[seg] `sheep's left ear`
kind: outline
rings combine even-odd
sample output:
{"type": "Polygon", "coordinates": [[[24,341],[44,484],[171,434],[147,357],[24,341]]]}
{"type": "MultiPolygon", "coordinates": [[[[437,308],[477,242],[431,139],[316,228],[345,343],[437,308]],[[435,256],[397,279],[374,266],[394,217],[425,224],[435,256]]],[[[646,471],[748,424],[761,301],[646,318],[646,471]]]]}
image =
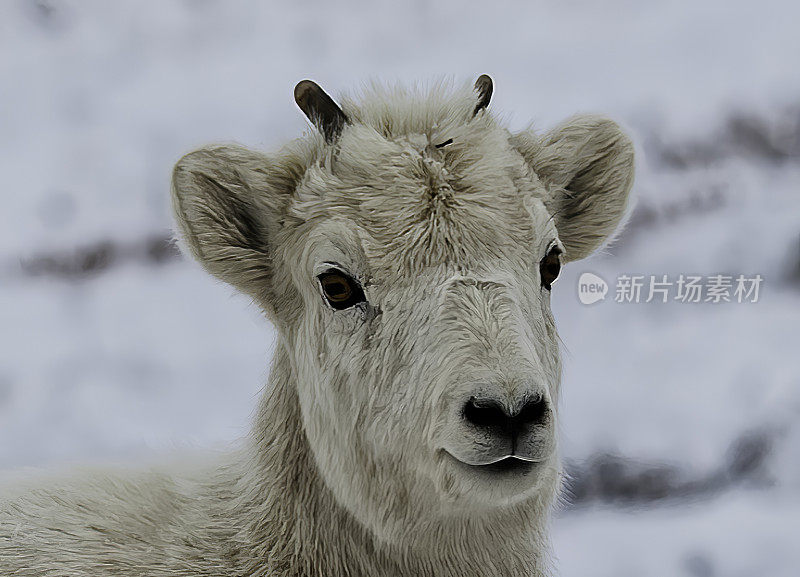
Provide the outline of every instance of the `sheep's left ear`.
{"type": "Polygon", "coordinates": [[[537,140],[528,131],[515,135],[512,141],[547,187],[548,193],[545,204],[554,218],[560,239],[565,246],[565,261],[579,260],[588,256],[612,235],[625,215],[634,175],[634,149],[630,140],[613,121],[598,116],[576,116],[537,140]]]}

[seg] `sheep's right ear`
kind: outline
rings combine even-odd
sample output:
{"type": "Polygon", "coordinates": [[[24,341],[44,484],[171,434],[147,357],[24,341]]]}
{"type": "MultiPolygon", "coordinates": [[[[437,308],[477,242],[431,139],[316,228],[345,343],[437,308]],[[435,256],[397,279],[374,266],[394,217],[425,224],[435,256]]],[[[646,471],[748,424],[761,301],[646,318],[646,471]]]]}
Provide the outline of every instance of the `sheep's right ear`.
{"type": "Polygon", "coordinates": [[[172,200],[174,213],[185,246],[196,260],[211,274],[252,296],[268,307],[275,302],[272,269],[273,250],[271,242],[275,237],[281,218],[290,198],[296,175],[283,159],[278,160],[243,147],[231,146],[214,146],[191,152],[179,160],[174,169],[172,179],[172,200]]]}

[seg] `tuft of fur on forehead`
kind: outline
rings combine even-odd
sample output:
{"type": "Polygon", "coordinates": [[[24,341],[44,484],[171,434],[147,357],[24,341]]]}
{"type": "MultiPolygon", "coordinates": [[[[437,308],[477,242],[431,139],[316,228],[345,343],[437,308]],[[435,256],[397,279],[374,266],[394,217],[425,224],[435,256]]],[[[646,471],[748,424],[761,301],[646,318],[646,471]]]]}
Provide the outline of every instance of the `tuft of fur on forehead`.
{"type": "Polygon", "coordinates": [[[440,80],[427,86],[419,84],[410,87],[398,84],[387,85],[376,82],[369,83],[357,97],[342,97],[342,108],[352,123],[371,127],[386,138],[392,139],[408,135],[428,135],[437,145],[452,137],[446,135],[447,131],[459,129],[470,123],[475,129],[486,128],[495,124],[492,115],[484,112],[473,116],[478,96],[473,87],[466,84],[455,88],[450,81],[440,80]]]}
{"type": "Polygon", "coordinates": [[[383,257],[411,269],[448,262],[459,263],[485,258],[509,258],[509,250],[534,244],[530,216],[525,207],[525,195],[541,194],[532,184],[530,170],[519,153],[509,143],[509,133],[485,110],[473,116],[476,94],[470,87],[453,92],[440,82],[427,91],[373,85],[360,103],[346,99],[343,108],[351,122],[343,131],[333,150],[319,162],[311,166],[298,189],[293,214],[304,221],[336,217],[356,222],[383,257]]]}

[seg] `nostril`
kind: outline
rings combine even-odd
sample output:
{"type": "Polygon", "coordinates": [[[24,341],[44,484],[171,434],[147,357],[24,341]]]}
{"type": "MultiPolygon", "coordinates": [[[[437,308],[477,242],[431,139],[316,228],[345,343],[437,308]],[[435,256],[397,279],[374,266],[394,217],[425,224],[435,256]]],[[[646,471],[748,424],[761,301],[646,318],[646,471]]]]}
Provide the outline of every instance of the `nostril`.
{"type": "Polygon", "coordinates": [[[472,424],[479,427],[506,427],[511,418],[500,404],[494,400],[484,399],[477,399],[473,397],[464,405],[463,415],[465,419],[472,424]]]}
{"type": "Polygon", "coordinates": [[[529,397],[518,411],[509,412],[505,405],[495,399],[471,397],[463,407],[463,418],[473,426],[484,429],[492,429],[497,434],[510,435],[514,436],[518,433],[529,428],[543,423],[546,419],[549,410],[548,403],[542,396],[529,397]]]}
{"type": "Polygon", "coordinates": [[[515,416],[515,420],[520,424],[536,424],[541,422],[546,415],[548,408],[547,403],[542,396],[536,396],[538,397],[529,398],[521,409],[519,413],[515,416]]]}

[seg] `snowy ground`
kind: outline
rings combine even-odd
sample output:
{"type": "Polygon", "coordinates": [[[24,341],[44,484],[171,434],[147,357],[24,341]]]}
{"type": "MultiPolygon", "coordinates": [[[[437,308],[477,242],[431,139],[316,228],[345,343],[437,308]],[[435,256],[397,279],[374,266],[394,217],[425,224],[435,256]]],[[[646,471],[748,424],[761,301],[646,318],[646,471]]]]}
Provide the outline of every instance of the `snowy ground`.
{"type": "Polygon", "coordinates": [[[181,153],[205,142],[229,139],[268,149],[306,129],[290,91],[300,78],[313,77],[334,94],[373,77],[410,82],[447,74],[461,81],[489,72],[497,83],[492,105],[517,129],[532,121],[542,129],[577,111],[604,111],[627,126],[640,149],[636,210],[626,233],[601,256],[568,266],[554,293],[554,307],[565,349],[562,446],[575,478],[573,504],[558,514],[553,542],[561,576],[793,577],[800,574],[800,337],[800,76],[796,71],[798,9],[788,2],[728,3],[561,2],[497,3],[493,4],[349,2],[347,9],[309,0],[284,6],[261,2],[33,2],[18,0],[0,4],[0,317],[0,468],[130,459],[178,449],[223,446],[242,435],[266,376],[274,333],[253,307],[162,246],[170,226],[167,183],[171,166],[181,153]],[[613,286],[619,274],[762,275],[759,303],[615,303],[613,286]],[[605,301],[586,307],[577,298],[577,277],[589,270],[613,285],[605,301]]]}

